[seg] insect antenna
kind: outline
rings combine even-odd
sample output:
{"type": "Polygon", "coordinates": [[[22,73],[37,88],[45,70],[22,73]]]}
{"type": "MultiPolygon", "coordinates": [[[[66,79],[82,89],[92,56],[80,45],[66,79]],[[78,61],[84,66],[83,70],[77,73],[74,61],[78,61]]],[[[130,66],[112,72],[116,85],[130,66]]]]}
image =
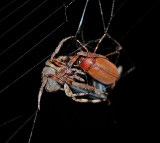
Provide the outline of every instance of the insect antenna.
{"type": "Polygon", "coordinates": [[[6,19],[11,15],[17,11],[29,2],[31,0],[28,0],[26,1],[14,10],[7,15],[1,19],[0,18],[0,23],[4,21],[6,19]]]}
{"type": "Polygon", "coordinates": [[[48,1],[46,0],[41,3],[39,5],[26,15],[20,20],[10,28],[2,34],[0,35],[0,39],[4,36],[14,28],[22,22],[34,12],[38,9],[46,2],[48,1]]]}

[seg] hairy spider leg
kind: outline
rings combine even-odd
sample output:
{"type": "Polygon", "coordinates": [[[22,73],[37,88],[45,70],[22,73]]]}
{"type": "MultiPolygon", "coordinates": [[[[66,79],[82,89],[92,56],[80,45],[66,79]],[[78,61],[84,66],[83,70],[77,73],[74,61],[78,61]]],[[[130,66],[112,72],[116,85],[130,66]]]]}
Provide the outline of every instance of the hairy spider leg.
{"type": "Polygon", "coordinates": [[[58,61],[60,60],[55,59],[54,58],[53,63],[59,66],[60,67],[65,66],[65,63],[58,61]]]}
{"type": "Polygon", "coordinates": [[[49,77],[55,80],[56,81],[57,81],[62,84],[64,83],[64,81],[56,76],[52,74],[47,74],[49,75],[44,75],[43,81],[40,88],[38,96],[38,108],[40,111],[40,103],[43,91],[48,79],[48,77],[49,77]]]}
{"type": "Polygon", "coordinates": [[[52,54],[50,60],[51,58],[51,62],[53,60],[55,56],[59,51],[63,44],[63,43],[72,38],[74,37],[72,36],[65,38],[60,41],[57,47],[53,53],[52,54]]]}
{"type": "Polygon", "coordinates": [[[64,89],[67,96],[73,98],[71,99],[77,102],[88,103],[88,102],[97,103],[104,101],[108,100],[106,99],[108,98],[96,99],[89,99],[91,100],[87,99],[80,98],[82,99],[75,98],[78,96],[84,96],[90,94],[88,92],[84,93],[78,93],[74,94],[71,90],[67,84],[64,84],[64,89]]]}
{"type": "Polygon", "coordinates": [[[48,78],[49,77],[45,76],[41,85],[38,96],[38,108],[40,111],[40,103],[42,94],[45,86],[47,82],[48,78]]]}
{"type": "Polygon", "coordinates": [[[81,83],[79,83],[74,81],[70,84],[78,88],[84,89],[95,93],[100,97],[98,98],[105,98],[107,97],[102,94],[108,95],[108,93],[106,92],[104,92],[94,87],[87,84],[81,83]]]}
{"type": "MultiPolygon", "coordinates": [[[[76,40],[77,43],[81,45],[79,46],[82,46],[88,53],[88,50],[80,41],[75,38],[75,36],[71,36],[66,38],[65,38],[60,41],[57,47],[53,53],[52,54],[50,60],[52,61],[56,60],[54,58],[57,53],[58,53],[64,42],[65,42],[70,39],[76,40]]],[[[72,67],[72,64],[76,61],[78,57],[74,56],[73,56],[69,62],[68,64],[70,68],[71,65],[72,67]]]]}

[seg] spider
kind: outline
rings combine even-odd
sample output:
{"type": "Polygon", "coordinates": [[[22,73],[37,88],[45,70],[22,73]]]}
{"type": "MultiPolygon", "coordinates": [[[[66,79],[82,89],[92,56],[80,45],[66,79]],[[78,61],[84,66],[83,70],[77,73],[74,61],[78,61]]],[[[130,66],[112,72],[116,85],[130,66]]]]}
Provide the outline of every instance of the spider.
{"type": "Polygon", "coordinates": [[[46,67],[43,69],[42,74],[42,84],[39,92],[38,99],[38,107],[40,110],[40,102],[44,86],[48,92],[53,92],[64,89],[65,92],[67,96],[72,98],[74,101],[81,102],[88,102],[97,103],[99,102],[108,100],[107,95],[109,94],[106,92],[96,88],[95,86],[91,86],[85,83],[81,83],[85,81],[82,77],[78,76],[78,74],[84,75],[85,73],[83,71],[87,72],[94,79],[100,82],[101,86],[106,85],[111,86],[112,89],[114,87],[116,82],[119,78],[120,73],[118,72],[118,68],[105,57],[118,53],[116,52],[122,49],[122,48],[118,42],[114,39],[107,33],[105,32],[103,36],[100,39],[94,51],[94,53],[89,52],[87,48],[78,40],[73,36],[68,37],[61,40],[59,44],[53,53],[50,59],[46,61],[46,67]],[[86,52],[85,52],[81,50],[75,54],[76,55],[70,57],[66,56],[60,56],[56,59],[55,60],[55,56],[59,51],[65,41],[69,40],[70,39],[74,39],[82,48],[86,50],[86,52]],[[116,51],[105,56],[98,54],[96,54],[97,48],[98,50],[99,45],[104,38],[106,36],[112,40],[117,44],[117,51],[116,51]],[[77,93],[73,93],[69,86],[70,84],[72,87],[79,88],[83,90],[83,92],[77,93]],[[80,98],[77,97],[83,97],[86,95],[91,95],[92,99],[80,98]],[[77,66],[81,68],[82,69],[74,68],[73,67],[73,66],[77,66]],[[68,60],[69,57],[69,62],[68,60]]]}
{"type": "Polygon", "coordinates": [[[53,60],[53,62],[50,61],[52,60],[48,60],[46,61],[46,65],[43,69],[42,74],[42,83],[41,87],[39,91],[38,100],[38,109],[40,109],[40,102],[44,87],[45,87],[46,91],[49,92],[55,92],[59,90],[64,90],[67,96],[71,98],[75,101],[80,102],[89,102],[96,103],[107,100],[107,96],[105,95],[109,94],[87,84],[83,83],[85,80],[79,76],[77,75],[79,74],[83,75],[86,74],[82,71],[78,69],[74,68],[68,68],[68,66],[63,62],[61,61],[64,61],[69,57],[65,56],[59,56],[58,58],[53,60]],[[69,84],[73,85],[72,86],[80,88],[86,91],[88,92],[78,93],[74,94],[68,85],[69,84]],[[94,95],[92,96],[98,95],[99,99],[90,99],[92,100],[86,99],[76,98],[82,96],[89,95],[90,94],[94,95]],[[75,79],[81,82],[77,82],[73,80],[75,79]],[[62,85],[64,86],[62,89],[62,85]],[[96,94],[93,94],[94,93],[96,94]]]}

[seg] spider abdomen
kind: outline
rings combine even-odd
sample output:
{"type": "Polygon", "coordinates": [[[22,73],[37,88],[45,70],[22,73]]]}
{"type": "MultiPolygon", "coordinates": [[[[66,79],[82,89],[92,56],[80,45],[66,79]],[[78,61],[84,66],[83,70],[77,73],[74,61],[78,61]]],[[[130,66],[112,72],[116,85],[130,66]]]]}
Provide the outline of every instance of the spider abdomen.
{"type": "MultiPolygon", "coordinates": [[[[48,78],[45,88],[47,92],[54,92],[59,90],[60,88],[60,84],[59,86],[58,82],[53,79],[48,77],[48,78]]],[[[44,78],[45,75],[53,74],[54,76],[56,74],[56,70],[50,67],[44,67],[42,73],[43,77],[41,78],[44,78]]],[[[41,79],[43,80],[45,79],[41,79]]]]}

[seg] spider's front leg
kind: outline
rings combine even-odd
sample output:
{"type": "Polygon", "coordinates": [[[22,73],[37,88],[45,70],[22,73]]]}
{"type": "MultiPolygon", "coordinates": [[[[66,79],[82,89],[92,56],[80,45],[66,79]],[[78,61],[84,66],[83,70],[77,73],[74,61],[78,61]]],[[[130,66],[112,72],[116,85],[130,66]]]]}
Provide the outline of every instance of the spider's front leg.
{"type": "Polygon", "coordinates": [[[56,70],[59,70],[59,67],[55,66],[51,61],[52,60],[47,60],[45,64],[47,66],[52,68],[56,70]]]}
{"type": "Polygon", "coordinates": [[[53,60],[55,56],[59,51],[63,44],[63,43],[72,38],[74,37],[71,36],[66,38],[65,38],[60,41],[58,46],[57,46],[55,50],[52,54],[50,59],[53,60]]]}
{"type": "Polygon", "coordinates": [[[64,62],[67,58],[67,56],[60,56],[56,59],[50,60],[52,59],[47,60],[45,64],[47,64],[45,65],[53,68],[57,70],[58,72],[60,66],[61,67],[62,67],[66,65],[64,62]],[[55,66],[54,64],[58,65],[59,67],[55,66]],[[62,61],[63,61],[63,62],[62,63],[62,61]]]}

